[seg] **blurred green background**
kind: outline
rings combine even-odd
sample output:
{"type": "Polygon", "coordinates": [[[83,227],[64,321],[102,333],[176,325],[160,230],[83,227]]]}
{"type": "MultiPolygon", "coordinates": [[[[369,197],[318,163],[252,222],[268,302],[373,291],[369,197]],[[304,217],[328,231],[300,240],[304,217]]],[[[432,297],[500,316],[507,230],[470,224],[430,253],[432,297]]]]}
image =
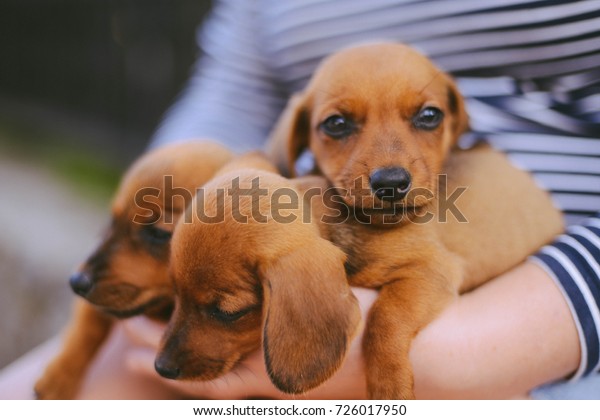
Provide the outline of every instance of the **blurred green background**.
{"type": "Polygon", "coordinates": [[[108,220],[109,202],[121,173],[145,148],[162,115],[180,92],[199,53],[195,42],[196,30],[210,7],[210,0],[1,0],[0,5],[0,224],[0,355],[0,368],[59,331],[68,319],[72,297],[66,278],[93,247],[108,220]]]}

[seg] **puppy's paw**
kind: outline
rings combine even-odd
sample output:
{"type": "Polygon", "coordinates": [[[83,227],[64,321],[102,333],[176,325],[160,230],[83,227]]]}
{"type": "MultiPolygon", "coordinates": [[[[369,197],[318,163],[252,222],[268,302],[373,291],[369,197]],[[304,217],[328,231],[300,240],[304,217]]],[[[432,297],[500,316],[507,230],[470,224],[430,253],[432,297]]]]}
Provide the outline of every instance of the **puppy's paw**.
{"type": "Polygon", "coordinates": [[[412,382],[408,383],[393,377],[390,374],[388,377],[378,378],[376,383],[370,382],[367,386],[368,398],[372,400],[415,400],[415,394],[413,390],[412,382]]]}
{"type": "Polygon", "coordinates": [[[394,363],[394,359],[388,359],[388,361],[378,365],[371,365],[367,372],[367,391],[369,399],[380,400],[415,400],[414,389],[414,382],[411,369],[402,367],[403,365],[394,363]]]}
{"type": "Polygon", "coordinates": [[[50,366],[43,375],[39,378],[34,387],[34,391],[36,399],[45,400],[63,400],[74,399],[78,391],[80,382],[80,378],[76,375],[65,372],[61,372],[51,366],[50,366]]]}

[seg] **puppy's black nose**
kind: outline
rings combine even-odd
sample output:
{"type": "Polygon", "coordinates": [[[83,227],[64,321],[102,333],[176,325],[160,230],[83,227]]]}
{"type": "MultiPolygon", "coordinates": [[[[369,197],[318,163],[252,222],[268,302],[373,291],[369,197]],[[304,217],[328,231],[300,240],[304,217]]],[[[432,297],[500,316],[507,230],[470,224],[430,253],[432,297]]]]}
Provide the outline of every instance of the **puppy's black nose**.
{"type": "Polygon", "coordinates": [[[69,279],[69,282],[72,289],[75,293],[81,296],[85,297],[90,290],[92,289],[93,283],[91,276],[87,273],[83,271],[74,273],[69,279]]]}
{"type": "Polygon", "coordinates": [[[180,374],[180,370],[178,367],[161,357],[160,357],[155,360],[155,370],[162,376],[168,379],[176,379],[180,374]]]}
{"type": "Polygon", "coordinates": [[[403,199],[409,191],[411,187],[411,177],[409,172],[405,169],[401,167],[389,167],[378,169],[372,172],[370,178],[370,182],[371,188],[374,193],[380,200],[391,201],[391,202],[403,199]]]}

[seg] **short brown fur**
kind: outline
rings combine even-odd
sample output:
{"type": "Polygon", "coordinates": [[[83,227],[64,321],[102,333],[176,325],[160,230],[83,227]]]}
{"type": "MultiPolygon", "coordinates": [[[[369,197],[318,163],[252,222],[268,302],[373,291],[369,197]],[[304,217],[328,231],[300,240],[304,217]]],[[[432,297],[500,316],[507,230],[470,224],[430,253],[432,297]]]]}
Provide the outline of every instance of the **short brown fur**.
{"type": "MultiPolygon", "coordinates": [[[[178,222],[172,241],[171,273],[176,289],[176,309],[163,340],[156,363],[158,372],[177,372],[176,380],[211,380],[228,372],[243,358],[263,344],[265,360],[272,382],[282,391],[293,394],[306,392],[328,379],[341,364],[359,322],[358,308],[347,284],[380,288],[381,294],[367,321],[364,346],[368,364],[369,388],[371,398],[412,398],[412,378],[408,361],[408,351],[412,337],[455,296],[512,267],[561,230],[563,221],[545,193],[539,189],[527,174],[512,167],[503,155],[486,147],[478,147],[471,151],[453,151],[444,170],[448,173],[448,184],[441,187],[450,192],[467,185],[457,208],[469,223],[461,223],[434,200],[425,210],[437,218],[448,216],[447,223],[407,224],[400,228],[373,228],[351,217],[352,209],[336,198],[335,191],[324,177],[314,176],[288,180],[270,172],[250,170],[221,175],[206,185],[203,205],[212,210],[222,205],[224,218],[220,223],[205,222],[194,216],[190,223],[178,222]],[[269,192],[255,201],[260,214],[273,216],[265,219],[251,217],[253,200],[251,196],[241,197],[238,214],[249,216],[246,222],[233,218],[234,195],[223,194],[227,199],[219,204],[219,190],[231,191],[235,179],[240,179],[239,187],[255,192],[260,188],[269,192]],[[276,191],[294,192],[299,198],[298,205],[284,211],[274,210],[273,199],[276,191]],[[275,217],[295,216],[293,221],[283,222],[275,217]],[[346,272],[350,262],[357,267],[352,273],[346,272]],[[334,247],[330,241],[336,243],[345,253],[334,247]]],[[[199,201],[196,197],[190,208],[194,215],[198,214],[199,201]]]]}
{"type": "Polygon", "coordinates": [[[300,393],[319,385],[339,367],[360,320],[358,306],[347,282],[344,267],[345,256],[338,248],[322,237],[317,223],[303,223],[303,217],[308,206],[298,205],[272,213],[275,194],[283,188],[288,192],[295,190],[295,185],[275,173],[274,167],[272,171],[254,170],[237,171],[217,177],[205,186],[204,199],[195,198],[189,210],[193,216],[192,223],[179,222],[173,235],[171,269],[176,292],[176,309],[168,326],[156,363],[158,372],[169,378],[211,380],[226,373],[248,354],[263,345],[266,365],[273,383],[284,392],[300,393]],[[224,221],[211,223],[202,221],[200,206],[209,209],[223,208],[224,221]],[[277,222],[277,217],[294,218],[288,223],[277,222]],[[266,192],[262,195],[256,195],[259,188],[266,192]],[[226,191],[221,202],[219,191],[226,191]],[[250,194],[240,194],[241,189],[247,190],[250,194]],[[248,216],[246,222],[240,215],[248,216]],[[232,187],[239,179],[239,186],[232,187]]]}
{"type": "Polygon", "coordinates": [[[462,99],[451,79],[414,50],[400,44],[377,44],[351,48],[327,58],[314,75],[305,91],[293,97],[273,132],[270,142],[270,154],[282,170],[294,175],[294,162],[306,147],[313,152],[318,172],[326,177],[349,207],[349,221],[335,226],[328,235],[347,253],[348,280],[353,285],[379,288],[380,294],[369,315],[364,342],[369,397],[377,399],[413,399],[412,378],[408,356],[411,340],[456,294],[470,289],[514,266],[562,230],[562,218],[545,193],[541,192],[527,175],[511,167],[501,155],[484,148],[468,152],[451,152],[468,124],[462,99]],[[411,190],[402,201],[394,203],[378,199],[369,186],[369,179],[374,170],[392,166],[403,167],[411,174],[411,190]],[[462,186],[469,187],[460,200],[458,208],[469,222],[460,224],[452,215],[445,224],[438,219],[444,215],[439,207],[440,199],[462,186]],[[352,121],[354,130],[342,138],[333,138],[323,131],[322,124],[331,115],[343,115],[352,121]],[[430,130],[422,130],[415,123],[416,114],[430,105],[444,112],[442,122],[430,130]],[[448,172],[450,188],[439,184],[439,174],[448,172]],[[422,223],[427,214],[434,216],[430,222],[422,223]]]}
{"type": "Polygon", "coordinates": [[[87,368],[109,333],[114,321],[113,315],[120,318],[142,314],[164,320],[168,319],[172,309],[173,293],[168,274],[168,268],[170,233],[198,187],[210,179],[232,156],[228,150],[214,143],[199,141],[173,145],[156,149],[146,154],[136,161],[124,176],[113,200],[111,224],[100,244],[78,271],[90,277],[94,287],[84,294],[85,300],[79,298],[75,304],[73,317],[67,328],[63,346],[60,352],[49,365],[35,386],[36,396],[41,399],[70,399],[76,396],[87,368]],[[144,197],[139,196],[140,192],[146,193],[144,197]]]}

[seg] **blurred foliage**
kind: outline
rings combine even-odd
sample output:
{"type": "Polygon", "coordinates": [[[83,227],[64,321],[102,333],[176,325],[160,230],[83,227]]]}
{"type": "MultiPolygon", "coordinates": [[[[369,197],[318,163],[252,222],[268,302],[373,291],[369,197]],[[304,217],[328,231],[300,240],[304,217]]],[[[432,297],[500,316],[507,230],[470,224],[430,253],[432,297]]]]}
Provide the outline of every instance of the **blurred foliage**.
{"type": "Polygon", "coordinates": [[[22,161],[48,168],[73,187],[82,195],[94,201],[102,203],[108,201],[113,194],[118,184],[123,168],[108,155],[81,148],[74,148],[69,146],[70,141],[61,134],[38,126],[10,121],[0,118],[0,154],[22,161]],[[35,138],[35,142],[30,141],[35,138]]]}

